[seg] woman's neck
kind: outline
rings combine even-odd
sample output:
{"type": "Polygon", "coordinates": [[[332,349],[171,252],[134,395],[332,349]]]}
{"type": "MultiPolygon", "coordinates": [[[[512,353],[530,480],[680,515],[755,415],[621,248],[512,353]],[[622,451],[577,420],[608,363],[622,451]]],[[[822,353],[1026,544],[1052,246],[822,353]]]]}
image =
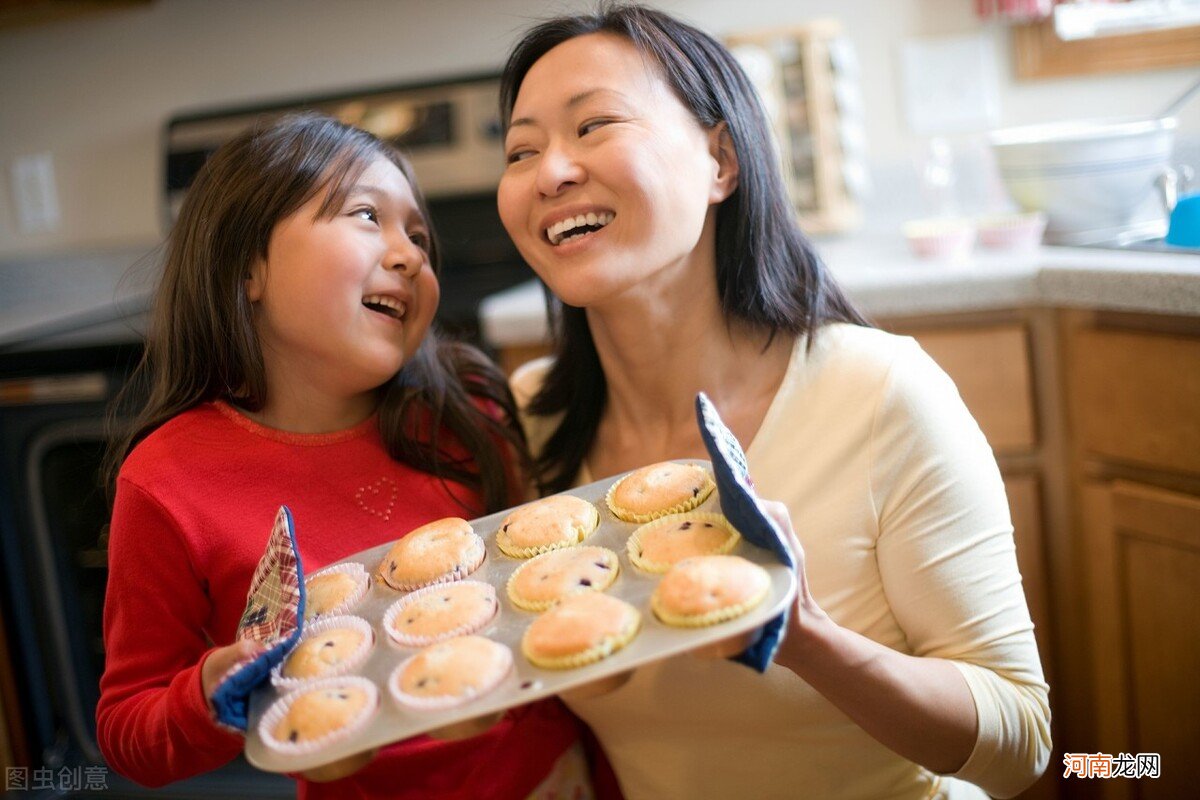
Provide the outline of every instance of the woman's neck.
{"type": "Polygon", "coordinates": [[[698,391],[705,391],[735,435],[746,447],[757,432],[787,368],[795,338],[786,335],[776,336],[768,345],[769,335],[726,320],[720,307],[714,278],[671,293],[650,296],[645,292],[606,307],[588,309],[588,321],[607,382],[606,405],[588,461],[594,479],[665,458],[706,457],[695,416],[694,397],[698,391]]]}

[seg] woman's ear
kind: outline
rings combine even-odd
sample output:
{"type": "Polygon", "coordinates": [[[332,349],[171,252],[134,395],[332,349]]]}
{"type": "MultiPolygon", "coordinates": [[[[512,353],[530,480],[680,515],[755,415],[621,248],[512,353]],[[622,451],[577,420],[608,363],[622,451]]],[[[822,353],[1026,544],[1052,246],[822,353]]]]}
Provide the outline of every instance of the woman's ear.
{"type": "Polygon", "coordinates": [[[245,294],[250,303],[254,303],[259,301],[262,297],[265,284],[265,276],[266,266],[263,260],[257,259],[250,267],[245,276],[243,281],[245,294]]]}
{"type": "Polygon", "coordinates": [[[710,202],[715,203],[722,202],[734,192],[738,185],[739,166],[738,159],[726,122],[723,121],[709,129],[709,144],[710,154],[716,163],[717,169],[710,195],[710,202]]]}

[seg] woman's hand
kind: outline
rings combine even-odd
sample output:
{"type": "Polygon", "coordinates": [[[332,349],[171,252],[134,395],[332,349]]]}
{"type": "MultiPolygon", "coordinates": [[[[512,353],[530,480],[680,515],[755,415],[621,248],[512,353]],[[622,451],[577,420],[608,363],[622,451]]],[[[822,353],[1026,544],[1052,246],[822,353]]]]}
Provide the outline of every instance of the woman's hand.
{"type": "Polygon", "coordinates": [[[264,651],[265,647],[261,643],[251,640],[240,640],[230,645],[214,650],[204,662],[201,673],[202,692],[211,710],[211,698],[223,678],[238,664],[252,660],[264,651]]]}

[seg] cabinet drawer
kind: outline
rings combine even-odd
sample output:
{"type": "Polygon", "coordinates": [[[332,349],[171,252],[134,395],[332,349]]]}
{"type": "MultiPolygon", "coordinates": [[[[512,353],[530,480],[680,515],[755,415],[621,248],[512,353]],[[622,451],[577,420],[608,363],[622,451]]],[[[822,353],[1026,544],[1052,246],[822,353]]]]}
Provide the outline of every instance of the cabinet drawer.
{"type": "Polygon", "coordinates": [[[1021,452],[1033,449],[1037,442],[1033,397],[1033,387],[1027,330],[1019,323],[977,328],[907,330],[954,381],[965,403],[996,452],[1021,452]]]}
{"type": "Polygon", "coordinates": [[[1073,396],[1080,439],[1084,452],[1138,465],[1200,474],[1200,338],[1168,334],[1087,329],[1076,332],[1071,349],[1070,390],[1073,396]]]}

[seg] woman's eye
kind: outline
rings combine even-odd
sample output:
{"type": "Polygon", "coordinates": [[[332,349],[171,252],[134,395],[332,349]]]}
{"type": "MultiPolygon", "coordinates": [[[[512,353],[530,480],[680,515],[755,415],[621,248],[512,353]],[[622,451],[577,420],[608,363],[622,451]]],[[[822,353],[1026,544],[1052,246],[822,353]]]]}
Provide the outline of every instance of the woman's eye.
{"type": "Polygon", "coordinates": [[[597,119],[595,120],[589,120],[581,125],[578,132],[581,137],[611,122],[611,120],[605,119],[597,119]]]}
{"type": "Polygon", "coordinates": [[[351,216],[359,217],[373,223],[378,224],[378,212],[373,207],[364,207],[354,210],[351,214],[351,216]]]}

